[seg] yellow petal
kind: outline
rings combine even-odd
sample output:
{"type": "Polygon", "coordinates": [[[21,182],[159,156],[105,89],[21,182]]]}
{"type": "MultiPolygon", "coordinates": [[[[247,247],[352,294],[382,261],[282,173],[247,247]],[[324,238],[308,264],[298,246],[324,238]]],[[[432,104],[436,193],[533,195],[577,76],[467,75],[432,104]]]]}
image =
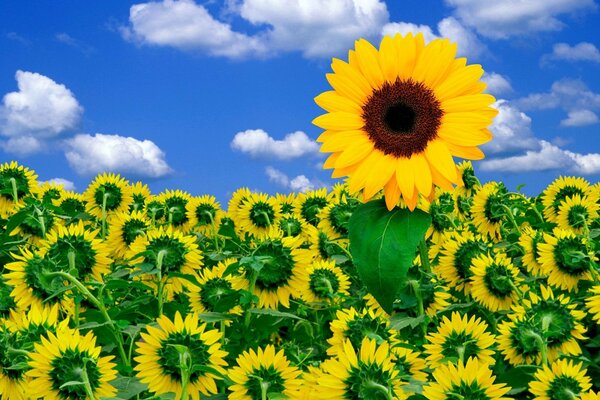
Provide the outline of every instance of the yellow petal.
{"type": "Polygon", "coordinates": [[[418,201],[419,195],[418,191],[414,191],[413,195],[409,197],[403,195],[403,198],[408,208],[412,211],[414,210],[416,206],[418,201]]]}
{"type": "Polygon", "coordinates": [[[340,157],[341,153],[333,153],[326,159],[323,165],[324,170],[325,169],[329,169],[334,168],[338,158],[340,157]]]}
{"type": "Polygon", "coordinates": [[[384,189],[385,200],[388,210],[392,210],[397,204],[399,200],[401,193],[396,181],[395,177],[392,177],[385,186],[384,189]]]}
{"type": "Polygon", "coordinates": [[[335,73],[335,74],[343,76],[350,79],[366,94],[370,94],[372,91],[372,87],[367,79],[363,74],[361,70],[354,66],[339,59],[334,58],[331,65],[332,69],[335,73]]]}
{"type": "Polygon", "coordinates": [[[486,129],[477,129],[477,127],[470,126],[466,126],[459,124],[450,124],[446,123],[441,125],[437,132],[438,136],[448,142],[462,146],[475,146],[480,145],[489,141],[492,139],[492,135],[490,131],[486,129]]]}
{"type": "Polygon", "coordinates": [[[368,96],[368,92],[366,92],[359,86],[348,77],[330,73],[326,74],[326,78],[330,84],[341,96],[346,97],[359,104],[362,104],[368,96]]]}
{"type": "Polygon", "coordinates": [[[411,33],[403,37],[399,34],[394,35],[394,42],[396,46],[398,55],[398,77],[404,80],[410,78],[412,75],[417,58],[417,43],[412,34],[411,33]]]}
{"type": "Polygon", "coordinates": [[[397,79],[398,75],[398,68],[399,64],[397,48],[394,43],[394,40],[389,36],[384,36],[384,37],[380,45],[379,54],[379,62],[384,79],[389,82],[393,82],[397,79]]]}
{"type": "Polygon", "coordinates": [[[353,130],[360,129],[364,126],[364,122],[361,116],[353,113],[343,112],[332,112],[330,113],[324,114],[314,119],[312,123],[321,128],[328,130],[353,130]]]}
{"type": "Polygon", "coordinates": [[[348,186],[350,193],[355,193],[362,189],[365,185],[370,174],[373,169],[375,163],[380,156],[380,153],[377,149],[368,155],[360,164],[348,180],[348,186]]]}
{"type": "Polygon", "coordinates": [[[342,111],[361,114],[362,110],[360,106],[354,101],[349,98],[342,96],[335,91],[326,91],[319,95],[314,99],[317,104],[322,108],[329,112],[338,111],[342,111]]]}
{"type": "Polygon", "coordinates": [[[367,179],[364,189],[364,195],[368,200],[385,186],[395,172],[396,166],[395,158],[392,156],[383,154],[378,151],[373,152],[379,155],[374,164],[370,174],[367,179]]]}
{"type": "Polygon", "coordinates": [[[458,124],[468,126],[474,126],[480,128],[484,128],[491,124],[492,120],[490,116],[477,112],[453,112],[451,113],[445,113],[442,118],[441,124],[458,124]]]}
{"type": "Polygon", "coordinates": [[[339,132],[340,131],[325,131],[315,140],[318,142],[324,142],[328,140],[339,132]]]}
{"type": "Polygon", "coordinates": [[[414,167],[415,175],[415,185],[418,191],[424,195],[424,196],[428,196],[431,191],[432,179],[429,165],[424,155],[422,153],[418,154],[412,154],[411,159],[414,167]]]}
{"type": "Polygon", "coordinates": [[[398,158],[396,168],[396,179],[399,187],[404,197],[412,197],[414,190],[414,168],[412,162],[409,158],[400,157],[402,158],[398,158]]]}
{"type": "Polygon", "coordinates": [[[349,166],[358,162],[364,159],[373,149],[373,145],[369,142],[366,144],[361,144],[350,146],[342,152],[340,157],[336,160],[335,167],[337,168],[341,168],[349,166]]]}
{"type": "Polygon", "coordinates": [[[438,139],[429,142],[424,152],[425,156],[429,163],[435,167],[444,177],[452,182],[456,183],[457,181],[456,166],[453,160],[452,155],[443,141],[438,139]]]}
{"type": "Polygon", "coordinates": [[[359,39],[355,45],[358,64],[364,76],[372,88],[376,89],[380,87],[384,80],[382,71],[378,61],[379,57],[377,49],[370,43],[364,39],[359,39]]]}
{"type": "Polygon", "coordinates": [[[476,84],[483,74],[484,71],[480,65],[474,64],[457,70],[452,73],[442,82],[434,88],[434,92],[437,99],[442,102],[448,99],[462,95],[470,88],[476,84]]]}
{"type": "Polygon", "coordinates": [[[436,39],[429,43],[424,49],[416,63],[413,75],[414,79],[423,83],[430,88],[434,87],[439,82],[443,80],[454,59],[456,52],[456,43],[450,44],[449,39],[436,39]]]}
{"type": "Polygon", "coordinates": [[[432,177],[432,181],[435,186],[438,186],[443,189],[447,191],[452,191],[453,187],[452,183],[448,180],[437,170],[435,165],[432,165],[431,171],[432,177]]]}
{"type": "Polygon", "coordinates": [[[495,102],[494,96],[487,94],[476,94],[472,95],[469,95],[451,98],[446,100],[441,103],[442,110],[447,113],[471,111],[478,111],[485,110],[491,104],[495,102]]]}
{"type": "Polygon", "coordinates": [[[338,152],[343,150],[351,145],[364,144],[370,140],[369,136],[365,132],[361,130],[351,130],[347,131],[339,131],[334,135],[324,142],[320,150],[322,152],[338,152]]]}
{"type": "Polygon", "coordinates": [[[448,142],[446,144],[449,150],[454,156],[470,160],[480,160],[485,157],[484,153],[477,147],[461,146],[448,142]]]}
{"type": "Polygon", "coordinates": [[[338,178],[352,175],[360,165],[360,163],[357,163],[347,167],[334,169],[331,176],[333,178],[338,178]]]}

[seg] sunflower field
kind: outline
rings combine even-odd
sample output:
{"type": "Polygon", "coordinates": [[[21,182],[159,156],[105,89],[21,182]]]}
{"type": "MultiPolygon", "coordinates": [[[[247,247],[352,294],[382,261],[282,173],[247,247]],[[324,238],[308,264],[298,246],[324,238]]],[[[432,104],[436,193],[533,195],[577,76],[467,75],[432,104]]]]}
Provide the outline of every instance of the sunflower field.
{"type": "Polygon", "coordinates": [[[535,197],[511,191],[501,182],[480,182],[470,161],[484,158],[478,146],[490,140],[494,97],[483,92],[482,68],[455,57],[456,45],[438,38],[425,46],[423,36],[384,37],[379,49],[360,39],[346,62],[334,59],[328,79],[333,88],[314,99],[327,112],[312,121],[324,131],[319,138],[324,152],[331,152],[323,167],[333,169],[333,177],[349,177],[329,189],[274,195],[239,188],[223,206],[212,196],[169,190],[154,195],[144,182],[130,182],[114,173],[100,173],[80,194],[53,183],[39,183],[35,172],[16,162],[0,163],[0,398],[8,400],[43,399],[279,400],[283,399],[454,400],[540,399],[545,400],[600,400],[600,184],[569,176],[559,177],[535,197]],[[453,157],[465,159],[456,166],[453,157]]]}

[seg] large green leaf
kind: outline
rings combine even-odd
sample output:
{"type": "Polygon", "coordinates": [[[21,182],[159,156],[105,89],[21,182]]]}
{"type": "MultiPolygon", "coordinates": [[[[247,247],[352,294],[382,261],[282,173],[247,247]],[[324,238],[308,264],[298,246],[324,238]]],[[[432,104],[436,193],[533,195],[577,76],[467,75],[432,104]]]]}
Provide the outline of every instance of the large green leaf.
{"type": "Polygon", "coordinates": [[[375,200],[359,206],[354,212],[349,222],[350,251],[353,261],[364,284],[385,311],[391,314],[393,303],[398,290],[404,283],[409,269],[416,254],[416,250],[431,223],[430,215],[418,209],[411,212],[407,209],[394,208],[391,212],[387,210],[384,200],[375,200]]]}

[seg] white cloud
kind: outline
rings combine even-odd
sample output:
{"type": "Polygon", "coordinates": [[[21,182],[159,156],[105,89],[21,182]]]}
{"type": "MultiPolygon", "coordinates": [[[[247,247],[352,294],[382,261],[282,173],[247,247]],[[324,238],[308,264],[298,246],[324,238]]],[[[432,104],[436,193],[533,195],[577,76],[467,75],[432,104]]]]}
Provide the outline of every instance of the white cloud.
{"type": "Polygon", "coordinates": [[[536,151],[528,151],[523,155],[497,159],[485,160],[481,162],[481,169],[489,171],[522,172],[555,170],[562,170],[571,172],[577,174],[593,174],[600,173],[600,154],[596,153],[584,154],[577,153],[562,149],[544,140],[540,140],[540,149],[536,151]]]}
{"type": "Polygon", "coordinates": [[[493,140],[483,146],[484,150],[491,153],[503,153],[521,150],[529,150],[539,148],[538,142],[535,138],[531,129],[531,118],[521,111],[509,101],[501,99],[493,103],[492,107],[496,108],[499,112],[490,128],[494,136],[493,140]]]}
{"type": "Polygon", "coordinates": [[[330,57],[348,49],[358,37],[376,37],[382,25],[388,21],[388,12],[385,2],[378,0],[329,0],[325,2],[318,0],[244,0],[238,3],[228,2],[225,6],[226,12],[258,27],[257,32],[251,35],[234,31],[230,24],[217,19],[203,6],[192,0],[164,0],[160,2],[150,2],[133,5],[130,9],[129,26],[121,29],[124,38],[142,44],[175,47],[182,50],[195,50],[204,51],[209,55],[235,58],[268,56],[284,51],[300,51],[306,57],[330,57]]]}
{"type": "Polygon", "coordinates": [[[15,154],[19,156],[26,156],[40,152],[43,148],[42,142],[36,138],[31,136],[18,136],[14,137],[10,137],[7,141],[0,143],[0,146],[5,152],[15,154]]]}
{"type": "Polygon", "coordinates": [[[304,192],[327,186],[326,184],[318,180],[311,180],[304,175],[299,175],[290,179],[285,173],[270,166],[269,166],[264,170],[270,181],[289,190],[299,192],[304,192]]]}
{"type": "Polygon", "coordinates": [[[552,59],[556,60],[577,61],[588,61],[600,63],[600,52],[594,44],[586,42],[581,42],[574,46],[571,46],[566,43],[556,43],[553,47],[553,52],[550,54],[543,57],[541,61],[552,59]]]}
{"type": "Polygon", "coordinates": [[[166,162],[164,152],[150,140],[141,141],[131,137],[125,137],[117,135],[109,135],[97,133],[93,136],[86,134],[80,134],[66,141],[65,155],[70,166],[80,175],[92,175],[102,172],[109,172],[128,173],[139,177],[158,178],[169,174],[173,171],[166,162]]]}
{"type": "Polygon", "coordinates": [[[165,0],[161,2],[153,2],[131,5],[129,18],[130,26],[121,29],[124,38],[142,44],[175,47],[182,50],[205,50],[209,55],[230,57],[235,58],[250,55],[261,55],[265,53],[266,49],[260,39],[233,31],[229,24],[216,20],[204,6],[196,4],[193,0],[165,0]]]}
{"type": "Polygon", "coordinates": [[[591,125],[598,123],[599,119],[597,115],[593,112],[589,110],[576,110],[568,113],[568,117],[560,122],[560,126],[571,127],[575,127],[591,125]]]}
{"type": "Polygon", "coordinates": [[[262,39],[270,49],[277,51],[301,51],[305,57],[328,57],[343,53],[360,37],[377,37],[380,32],[381,26],[387,22],[389,17],[385,2],[380,0],[330,0],[326,1],[318,0],[244,0],[239,8],[240,16],[251,23],[259,26],[266,25],[262,39]]]}
{"type": "Polygon", "coordinates": [[[18,70],[16,76],[18,91],[6,94],[0,107],[0,134],[11,137],[26,135],[37,138],[49,138],[76,127],[79,122],[83,109],[69,89],[47,77],[37,73],[18,70]]]}
{"type": "Polygon", "coordinates": [[[560,30],[565,25],[557,17],[566,14],[571,14],[583,10],[597,8],[593,0],[548,0],[544,1],[532,0],[445,0],[448,5],[455,7],[455,14],[464,24],[477,30],[480,34],[491,38],[500,39],[536,32],[553,31],[560,30]]]}
{"type": "Polygon", "coordinates": [[[382,29],[382,35],[388,35],[392,36],[398,33],[405,35],[412,32],[413,34],[422,33],[424,38],[427,43],[437,38],[443,37],[450,39],[451,42],[456,42],[458,46],[457,54],[461,56],[477,57],[485,51],[485,47],[473,32],[464,27],[456,18],[448,17],[440,21],[437,26],[437,35],[429,25],[420,25],[404,22],[393,22],[385,24],[382,29]]]}
{"type": "Polygon", "coordinates": [[[508,78],[500,74],[493,72],[489,73],[484,73],[484,74],[481,80],[487,84],[486,92],[496,96],[509,93],[513,91],[513,89],[508,78]]]}
{"type": "Polygon", "coordinates": [[[319,145],[302,131],[297,131],[286,135],[283,140],[277,140],[271,137],[268,133],[261,129],[251,129],[237,133],[231,143],[232,149],[247,153],[253,157],[272,158],[287,160],[300,157],[311,154],[317,154],[319,150],[319,145]]]}
{"type": "Polygon", "coordinates": [[[88,56],[95,52],[95,49],[82,41],[75,38],[66,33],[62,32],[55,35],[56,40],[68,46],[81,51],[84,55],[88,56]]]}
{"type": "Polygon", "coordinates": [[[63,186],[64,190],[70,191],[74,191],[76,190],[75,185],[72,181],[66,179],[60,178],[55,178],[44,181],[38,182],[41,184],[47,183],[45,182],[52,183],[63,186]]]}

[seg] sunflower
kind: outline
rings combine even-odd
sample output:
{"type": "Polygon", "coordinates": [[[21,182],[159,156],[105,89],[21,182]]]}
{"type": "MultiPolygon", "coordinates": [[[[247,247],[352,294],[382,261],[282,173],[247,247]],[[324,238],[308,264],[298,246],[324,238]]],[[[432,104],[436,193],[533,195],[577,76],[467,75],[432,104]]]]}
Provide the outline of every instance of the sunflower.
{"type": "Polygon", "coordinates": [[[34,343],[35,351],[29,355],[31,359],[29,363],[31,368],[26,375],[32,380],[28,386],[28,394],[31,398],[80,399],[89,398],[91,394],[95,398],[116,396],[117,390],[109,382],[117,378],[116,364],[112,362],[113,356],[100,357],[101,348],[96,346],[96,339],[91,331],[85,335],[81,335],[78,330],[67,329],[58,329],[55,333],[50,332],[38,343],[34,343]]]}
{"type": "Polygon", "coordinates": [[[27,381],[25,374],[27,367],[28,356],[25,354],[12,352],[11,349],[16,349],[21,350],[19,338],[16,333],[5,326],[0,326],[0,398],[7,400],[26,400],[27,381]]]}
{"type": "Polygon", "coordinates": [[[388,342],[384,341],[378,345],[376,340],[365,338],[360,342],[360,346],[356,347],[349,340],[345,340],[336,358],[329,359],[322,364],[323,374],[318,383],[318,399],[404,399],[408,397],[401,388],[402,383],[398,376],[398,371],[395,367],[395,359],[388,342]]]}
{"type": "Polygon", "coordinates": [[[318,261],[309,265],[306,271],[308,277],[305,288],[302,292],[302,297],[305,301],[310,303],[321,302],[328,302],[340,296],[349,295],[348,290],[350,286],[350,282],[348,278],[340,268],[336,266],[334,261],[318,261]]]}
{"type": "Polygon", "coordinates": [[[163,315],[157,319],[158,327],[148,325],[145,332],[140,333],[143,341],[138,342],[136,351],[139,355],[133,359],[138,363],[134,368],[140,381],[148,385],[150,391],[158,395],[172,392],[176,394],[176,398],[181,398],[183,378],[188,372],[189,376],[187,392],[193,400],[199,400],[201,395],[206,396],[217,393],[218,389],[215,381],[222,379],[226,372],[224,368],[227,364],[224,358],[228,353],[221,349],[220,340],[223,334],[217,330],[207,330],[205,322],[200,324],[196,314],[187,315],[184,320],[177,311],[173,321],[163,315]]]}
{"type": "Polygon", "coordinates": [[[454,199],[451,192],[436,188],[434,191],[434,197],[430,203],[427,210],[433,220],[426,234],[426,237],[431,238],[432,243],[440,243],[445,232],[456,228],[455,220],[454,199]]]}
{"type": "Polygon", "coordinates": [[[518,242],[519,246],[523,249],[522,263],[530,274],[537,277],[541,277],[546,275],[543,270],[542,265],[538,262],[539,256],[539,244],[544,243],[544,235],[543,231],[533,229],[529,226],[525,226],[523,230],[518,242]]]}
{"type": "Polygon", "coordinates": [[[548,347],[548,361],[556,360],[559,354],[576,356],[582,353],[578,341],[585,339],[586,328],[582,324],[586,313],[577,309],[577,304],[563,294],[555,296],[551,288],[541,286],[541,291],[539,295],[533,291],[528,291],[528,298],[524,298],[519,305],[512,309],[520,317],[533,323],[538,331],[541,331],[548,347]]]}
{"type": "Polygon", "coordinates": [[[559,210],[561,204],[565,199],[577,194],[582,197],[584,197],[589,194],[592,194],[593,190],[588,181],[581,177],[563,177],[561,176],[550,184],[544,191],[542,195],[542,203],[544,207],[544,216],[548,221],[556,223],[559,210]]]}
{"type": "Polygon", "coordinates": [[[587,231],[589,231],[589,224],[599,216],[598,211],[600,206],[593,197],[582,197],[578,194],[574,194],[573,196],[565,198],[560,204],[556,222],[560,228],[567,230],[569,229],[578,234],[583,234],[587,231]]]}
{"type": "Polygon", "coordinates": [[[201,286],[192,286],[189,291],[188,295],[190,302],[190,307],[192,311],[197,313],[212,312],[227,312],[233,314],[241,314],[241,308],[236,301],[237,297],[235,295],[237,290],[246,289],[245,287],[239,285],[240,280],[236,280],[230,275],[225,275],[228,268],[239,261],[237,259],[229,258],[220,262],[212,268],[202,270],[198,282],[201,286]]]}
{"type": "Polygon", "coordinates": [[[79,277],[86,281],[92,278],[98,282],[103,282],[103,277],[110,272],[110,268],[112,261],[109,255],[109,249],[104,242],[97,238],[98,232],[97,230],[92,231],[85,229],[81,221],[77,225],[73,225],[66,227],[59,226],[48,234],[46,239],[40,243],[39,255],[49,261],[56,264],[56,268],[66,272],[73,268],[77,269],[79,277]]]}
{"type": "Polygon", "coordinates": [[[480,256],[472,260],[471,274],[472,272],[471,283],[472,289],[471,294],[476,302],[480,303],[489,310],[493,312],[501,310],[509,310],[514,302],[518,301],[520,291],[518,288],[521,282],[519,275],[519,270],[514,266],[509,258],[504,253],[498,253],[493,257],[488,254],[480,256]]]}
{"type": "Polygon", "coordinates": [[[538,244],[539,252],[539,256],[538,261],[541,265],[543,270],[548,277],[548,284],[564,290],[573,291],[577,290],[579,282],[583,280],[592,280],[594,271],[595,259],[594,253],[588,250],[587,239],[569,230],[555,228],[552,235],[548,234],[544,234],[544,243],[538,244]]]}
{"type": "Polygon", "coordinates": [[[358,350],[365,337],[376,338],[380,341],[388,341],[393,344],[397,343],[395,336],[397,331],[390,329],[388,317],[376,313],[372,308],[364,308],[359,312],[354,307],[350,307],[336,311],[336,319],[331,322],[330,327],[332,335],[327,341],[330,346],[327,350],[327,354],[331,356],[339,355],[343,351],[344,343],[348,340],[358,350]]]}
{"type": "Polygon", "coordinates": [[[586,299],[586,305],[593,319],[597,321],[600,325],[600,285],[597,285],[589,289],[588,296],[586,299]]]}
{"type": "Polygon", "coordinates": [[[312,261],[311,252],[301,248],[302,238],[283,237],[280,231],[272,229],[268,237],[254,243],[253,255],[262,259],[263,267],[257,272],[249,267],[242,269],[242,275],[234,278],[236,285],[249,287],[253,274],[256,274],[253,292],[258,298],[258,307],[276,309],[280,304],[288,309],[290,298],[300,298],[307,279],[306,268],[312,261]]]}
{"type": "MultiPolygon", "coordinates": [[[[130,266],[149,264],[154,266],[158,269],[160,259],[160,275],[166,291],[167,297],[183,291],[185,287],[191,287],[191,283],[179,277],[169,277],[170,271],[195,276],[201,267],[203,256],[196,243],[193,236],[185,235],[169,226],[152,229],[145,234],[138,236],[131,244],[127,257],[130,261],[130,266]]],[[[152,279],[148,277],[145,281],[152,279]]]]}
{"type": "Polygon", "coordinates": [[[296,237],[301,236],[304,240],[308,240],[308,224],[300,217],[294,213],[289,213],[287,214],[283,214],[279,220],[279,228],[283,233],[284,237],[296,237]]]}
{"type": "Polygon", "coordinates": [[[279,221],[281,214],[275,198],[271,197],[264,193],[252,193],[244,203],[238,210],[236,222],[236,227],[238,230],[238,235],[243,238],[245,233],[252,237],[260,239],[268,237],[271,228],[279,226],[279,221]]]}
{"type": "Polygon", "coordinates": [[[132,190],[128,181],[118,175],[111,173],[104,173],[95,177],[83,194],[83,198],[86,202],[86,209],[89,214],[99,219],[107,216],[111,213],[120,212],[127,212],[132,202],[132,190]]]}
{"type": "Polygon", "coordinates": [[[472,165],[471,161],[464,161],[457,165],[460,180],[459,184],[455,189],[470,197],[481,187],[481,183],[475,175],[474,169],[472,165]]]}
{"type": "Polygon", "coordinates": [[[465,363],[461,361],[456,365],[452,364],[447,364],[439,367],[433,373],[433,377],[435,381],[424,387],[423,392],[423,396],[430,400],[476,399],[481,400],[509,400],[510,398],[503,396],[512,389],[503,383],[497,384],[493,384],[496,378],[493,373],[488,364],[482,362],[476,358],[469,358],[465,363]]]}
{"type": "Polygon", "coordinates": [[[294,206],[296,198],[296,194],[293,192],[288,194],[281,194],[279,193],[275,196],[277,204],[279,205],[279,210],[282,215],[288,214],[294,212],[294,206]]]}
{"type": "Polygon", "coordinates": [[[255,400],[267,398],[267,393],[273,396],[278,395],[283,398],[298,399],[302,382],[300,378],[301,372],[298,368],[291,366],[282,349],[276,353],[274,345],[268,345],[264,348],[251,349],[242,353],[236,360],[237,365],[229,370],[228,375],[233,384],[229,387],[230,393],[228,398],[234,400],[255,400]]]}
{"type": "Polygon", "coordinates": [[[488,182],[476,193],[473,199],[473,204],[471,208],[472,221],[475,225],[480,233],[496,241],[500,239],[502,225],[506,211],[504,209],[505,204],[506,189],[502,183],[494,182],[488,182]]]}
{"type": "Polygon", "coordinates": [[[464,223],[470,220],[471,216],[471,209],[473,202],[473,198],[470,196],[465,194],[464,191],[460,190],[460,187],[456,187],[453,193],[455,204],[456,215],[460,221],[464,223]]]}
{"type": "Polygon", "coordinates": [[[108,220],[110,225],[109,234],[106,239],[106,244],[116,259],[122,259],[129,251],[131,245],[139,235],[144,235],[151,225],[151,222],[142,211],[133,211],[126,213],[116,213],[108,220]]]}
{"type": "Polygon", "coordinates": [[[319,222],[319,214],[328,204],[327,189],[325,188],[315,190],[309,191],[303,193],[299,193],[295,202],[295,213],[303,218],[309,225],[317,226],[319,222]]]}
{"type": "Polygon", "coordinates": [[[545,366],[534,374],[534,380],[529,382],[529,390],[531,394],[535,396],[536,400],[553,400],[574,399],[585,392],[589,390],[592,386],[590,378],[586,374],[587,370],[582,368],[582,363],[575,364],[573,361],[562,359],[554,362],[550,367],[545,366]]]}
{"type": "Polygon", "coordinates": [[[330,237],[338,238],[339,241],[343,243],[347,243],[348,231],[348,224],[351,216],[359,203],[355,198],[348,198],[347,200],[335,201],[330,202],[318,215],[319,221],[317,228],[325,233],[330,237]]]}
{"type": "Polygon", "coordinates": [[[196,232],[199,232],[206,236],[212,236],[217,233],[221,220],[224,214],[219,204],[216,200],[214,196],[208,195],[202,195],[204,196],[194,197],[186,204],[187,215],[191,225],[196,232]]]}
{"type": "Polygon", "coordinates": [[[579,398],[579,400],[600,400],[600,392],[595,392],[591,390],[590,391],[586,393],[582,393],[579,398]]]}
{"type": "Polygon", "coordinates": [[[232,219],[236,221],[238,216],[238,212],[240,209],[250,197],[252,193],[249,188],[243,187],[234,191],[228,203],[228,210],[227,210],[230,215],[232,219]]]}
{"type": "Polygon", "coordinates": [[[514,366],[524,364],[529,365],[533,364],[540,365],[542,360],[541,347],[543,343],[544,334],[539,324],[535,321],[526,319],[523,315],[515,314],[509,315],[509,320],[503,321],[498,327],[498,349],[504,355],[504,359],[514,366]]]}
{"type": "Polygon", "coordinates": [[[7,278],[1,275],[0,276],[0,327],[6,319],[10,317],[10,313],[14,310],[18,310],[22,308],[17,302],[11,293],[15,290],[12,285],[8,283],[7,278]]]}
{"type": "Polygon", "coordinates": [[[53,205],[59,208],[59,214],[66,218],[64,220],[66,225],[69,225],[78,223],[86,213],[86,202],[82,195],[78,193],[69,191],[63,193],[60,199],[54,200],[53,205]]]}
{"type": "Polygon", "coordinates": [[[494,345],[495,339],[493,334],[487,332],[488,325],[479,318],[473,316],[469,319],[467,315],[461,315],[457,312],[453,312],[450,319],[444,316],[438,326],[437,332],[428,334],[427,339],[429,343],[424,345],[425,351],[428,355],[426,360],[431,368],[436,368],[454,360],[458,360],[463,362],[470,357],[474,357],[483,363],[490,364],[494,364],[494,351],[490,348],[494,345]]]}
{"type": "Polygon", "coordinates": [[[39,245],[40,241],[44,239],[47,231],[48,232],[62,221],[56,217],[55,214],[48,204],[36,198],[28,197],[24,201],[17,203],[13,209],[14,214],[21,213],[26,216],[20,223],[11,233],[10,235],[19,234],[27,239],[30,244],[39,245]]]}
{"type": "Polygon", "coordinates": [[[147,200],[151,198],[152,195],[148,185],[138,181],[134,184],[130,185],[131,189],[132,202],[131,203],[129,209],[130,212],[137,211],[143,211],[147,200]]]}
{"type": "Polygon", "coordinates": [[[47,181],[39,184],[37,192],[37,198],[41,200],[42,202],[47,204],[51,204],[55,201],[59,200],[65,192],[64,184],[51,181],[47,181]]]}
{"type": "Polygon", "coordinates": [[[490,246],[486,240],[479,235],[475,235],[468,231],[452,231],[447,233],[441,245],[438,265],[434,267],[434,271],[438,277],[445,281],[449,287],[462,291],[466,294],[470,294],[472,288],[470,280],[472,276],[471,268],[473,260],[481,255],[487,254],[490,248],[490,246]]]}
{"type": "Polygon", "coordinates": [[[146,214],[151,221],[153,226],[155,226],[160,223],[164,223],[165,213],[164,205],[158,200],[157,196],[152,195],[146,199],[145,208],[146,214]]]}
{"type": "Polygon", "coordinates": [[[329,235],[327,232],[319,230],[319,229],[311,225],[307,224],[305,229],[308,244],[315,261],[328,261],[332,255],[341,254],[348,250],[348,240],[334,237],[329,235]]]}
{"type": "Polygon", "coordinates": [[[68,296],[70,291],[65,291],[65,283],[61,278],[48,279],[44,277],[44,273],[49,272],[55,272],[61,269],[58,265],[50,260],[30,251],[25,248],[21,248],[21,254],[11,254],[15,261],[5,264],[6,271],[3,276],[7,283],[13,287],[11,295],[16,301],[19,307],[25,309],[36,306],[41,308],[58,304],[62,311],[68,311],[72,309],[74,303],[72,297],[68,296]]]}
{"type": "Polygon", "coordinates": [[[329,113],[314,119],[314,124],[326,130],[317,140],[323,143],[320,151],[333,153],[325,162],[324,168],[334,168],[333,177],[348,176],[350,193],[361,191],[366,202],[383,188],[387,206],[391,210],[402,196],[411,211],[415,208],[419,193],[429,197],[434,184],[448,190],[460,180],[452,156],[470,159],[482,159],[484,154],[475,146],[485,143],[493,137],[487,128],[498,111],[488,107],[496,100],[493,96],[482,93],[486,85],[478,80],[484,74],[480,65],[466,66],[466,58],[455,59],[456,45],[445,39],[435,39],[425,46],[423,34],[392,37],[384,37],[378,50],[363,38],[356,42],[355,50],[349,52],[349,63],[334,58],[332,64],[333,74],[328,74],[327,79],[334,89],[316,97],[315,102],[329,113]]]}
{"type": "Polygon", "coordinates": [[[174,228],[184,233],[188,233],[191,229],[192,225],[188,216],[186,208],[192,197],[189,193],[179,190],[167,190],[157,196],[156,200],[162,204],[164,211],[164,217],[167,223],[174,228]]]}
{"type": "Polygon", "coordinates": [[[13,206],[24,197],[31,194],[37,194],[38,188],[37,175],[31,170],[20,165],[16,161],[11,161],[13,162],[0,164],[0,218],[7,218],[12,211],[13,206]]]}
{"type": "MultiPolygon", "coordinates": [[[[398,373],[397,378],[405,382],[414,381],[427,382],[428,378],[428,374],[425,372],[426,368],[426,361],[421,356],[421,352],[404,347],[401,344],[391,348],[391,350],[395,358],[394,367],[398,373]]],[[[407,394],[414,394],[405,388],[404,388],[407,394]]]]}

